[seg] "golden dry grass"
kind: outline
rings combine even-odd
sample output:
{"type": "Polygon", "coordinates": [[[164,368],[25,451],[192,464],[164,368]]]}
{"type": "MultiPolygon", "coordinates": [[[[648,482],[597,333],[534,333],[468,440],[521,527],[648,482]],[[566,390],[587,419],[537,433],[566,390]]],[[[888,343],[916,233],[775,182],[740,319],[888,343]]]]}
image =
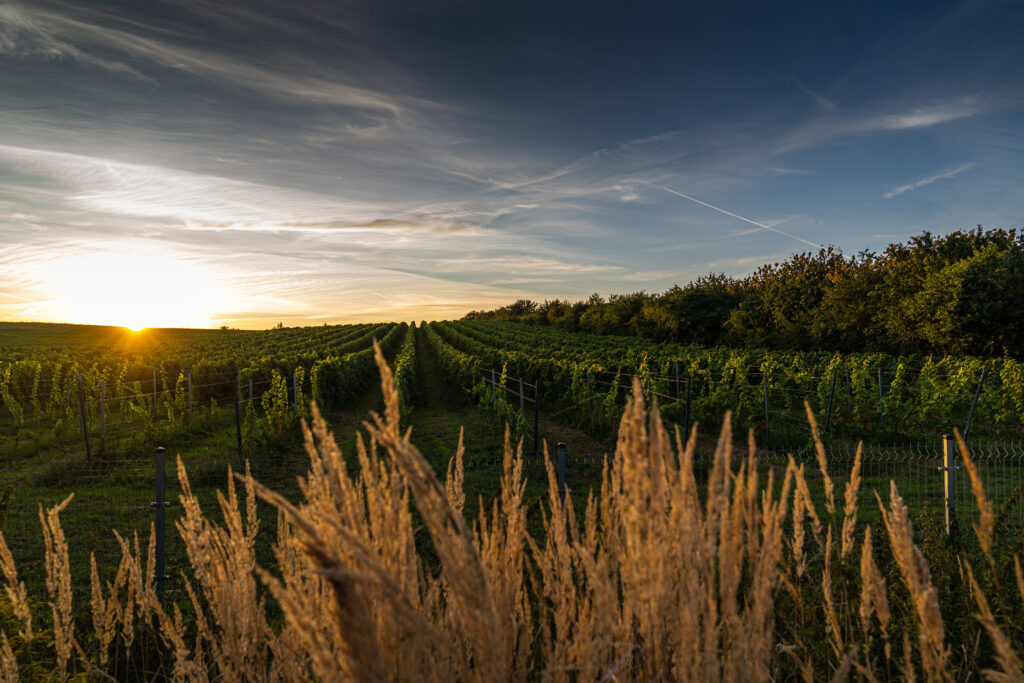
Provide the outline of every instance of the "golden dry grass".
{"type": "MultiPolygon", "coordinates": [[[[92,633],[85,633],[73,615],[67,547],[58,518],[66,502],[40,513],[46,553],[48,619],[40,627],[1,533],[0,566],[17,632],[0,638],[0,677],[14,681],[42,627],[53,631],[47,649],[57,679],[83,672],[96,676],[133,649],[142,630],[157,630],[165,652],[161,675],[178,680],[358,680],[557,681],[612,680],[750,681],[799,676],[807,680],[896,677],[951,680],[951,650],[928,564],[913,539],[910,516],[894,484],[881,510],[886,536],[856,538],[859,456],[837,509],[824,450],[818,441],[818,465],[825,482],[825,510],[817,509],[802,465],[790,461],[780,482],[761,478],[752,436],[748,456],[735,462],[728,418],[723,427],[706,486],[694,476],[694,437],[686,448],[644,404],[639,384],[621,420],[615,453],[605,464],[600,492],[589,496],[580,520],[570,499],[560,502],[552,462],[545,460],[551,495],[543,507],[543,535],[528,534],[523,453],[506,438],[503,473],[497,495],[472,524],[465,519],[461,442],[442,482],[399,425],[399,407],[390,372],[378,352],[386,409],[366,424],[368,439],[358,443],[356,475],[315,408],[304,438],[311,468],[301,483],[302,502],[293,504],[248,475],[231,477],[219,501],[222,525],[200,507],[179,459],[184,515],[177,525],[191,564],[184,605],[162,603],[155,589],[152,536],[144,558],[138,538],[120,539],[123,558],[112,581],[102,586],[93,561],[90,600],[92,633]],[[279,509],[274,568],[257,564],[258,497],[279,509]],[[892,554],[903,588],[886,581],[874,558],[878,541],[892,554]],[[794,625],[820,622],[825,655],[794,625]],[[775,623],[784,601],[792,624],[775,623]]],[[[984,672],[991,680],[1021,680],[1021,660],[966,563],[980,622],[992,643],[998,667],[984,672]]],[[[991,563],[991,511],[973,467],[967,466],[983,514],[978,534],[991,563]]],[[[1024,577],[1015,558],[1016,585],[1024,601],[1024,577]]]]}

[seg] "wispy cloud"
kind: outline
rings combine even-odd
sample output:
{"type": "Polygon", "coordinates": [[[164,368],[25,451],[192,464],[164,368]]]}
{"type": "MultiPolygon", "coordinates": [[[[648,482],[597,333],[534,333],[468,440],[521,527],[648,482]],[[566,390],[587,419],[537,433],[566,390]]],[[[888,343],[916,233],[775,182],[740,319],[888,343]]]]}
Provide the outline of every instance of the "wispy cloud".
{"type": "MultiPolygon", "coordinates": [[[[245,58],[232,51],[190,43],[171,33],[175,40],[169,40],[168,31],[153,31],[138,25],[118,25],[110,20],[110,16],[83,5],[56,11],[28,6],[9,5],[0,7],[0,52],[22,57],[48,59],[68,59],[114,71],[121,71],[155,83],[155,79],[139,69],[157,67],[185,72],[204,78],[284,99],[372,110],[394,116],[401,114],[408,104],[430,105],[427,100],[380,90],[353,81],[353,72],[296,59],[289,65],[265,65],[257,57],[245,58]],[[112,51],[134,61],[135,65],[98,56],[112,51]]],[[[223,17],[237,22],[243,19],[249,23],[261,16],[253,11],[241,17],[223,17]]]]}
{"type": "Polygon", "coordinates": [[[834,111],[837,107],[835,103],[818,93],[810,89],[794,76],[791,78],[795,84],[799,89],[810,97],[823,109],[827,111],[834,111]]]}
{"type": "Polygon", "coordinates": [[[948,179],[958,175],[963,172],[973,168],[976,164],[972,163],[968,163],[954,169],[927,177],[912,183],[897,187],[886,192],[882,195],[886,200],[902,194],[913,191],[941,180],[948,179]]]}
{"type": "Polygon", "coordinates": [[[122,61],[106,59],[90,53],[80,48],[71,41],[60,35],[51,16],[31,11],[13,4],[0,5],[0,55],[8,55],[21,58],[49,60],[72,60],[86,65],[124,74],[155,84],[155,81],[122,61]]]}
{"type": "Polygon", "coordinates": [[[724,214],[738,219],[756,226],[776,233],[816,248],[823,248],[823,245],[811,241],[793,234],[780,230],[772,225],[747,218],[689,196],[667,187],[663,187],[666,191],[724,214]]]}
{"type": "Polygon", "coordinates": [[[219,232],[231,231],[252,232],[291,232],[330,233],[340,231],[365,231],[369,232],[402,230],[425,231],[442,233],[461,232],[472,230],[474,226],[463,223],[433,220],[420,220],[401,218],[380,218],[372,220],[357,222],[342,220],[283,221],[273,223],[246,221],[232,221],[212,223],[198,223],[186,221],[185,225],[188,230],[219,232]]]}

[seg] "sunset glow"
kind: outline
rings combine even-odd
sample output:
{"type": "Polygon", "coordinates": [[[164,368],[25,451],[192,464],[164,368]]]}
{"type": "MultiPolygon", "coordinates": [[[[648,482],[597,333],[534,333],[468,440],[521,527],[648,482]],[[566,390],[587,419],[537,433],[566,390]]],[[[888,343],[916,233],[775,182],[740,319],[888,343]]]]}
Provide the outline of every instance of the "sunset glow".
{"type": "Polygon", "coordinates": [[[204,327],[213,324],[211,316],[225,297],[212,274],[193,264],[166,255],[124,252],[108,252],[62,258],[51,265],[47,273],[47,288],[66,322],[121,326],[137,331],[150,327],[204,327]]]}

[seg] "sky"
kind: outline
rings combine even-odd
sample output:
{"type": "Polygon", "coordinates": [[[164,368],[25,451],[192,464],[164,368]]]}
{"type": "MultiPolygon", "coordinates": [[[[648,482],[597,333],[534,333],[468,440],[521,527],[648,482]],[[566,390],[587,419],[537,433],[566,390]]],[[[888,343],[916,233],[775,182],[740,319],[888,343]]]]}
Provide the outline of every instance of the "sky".
{"type": "Polygon", "coordinates": [[[1024,2],[1009,1],[660,3],[326,0],[0,1],[0,319],[154,326],[270,327],[359,321],[444,319],[525,299],[582,299],[593,293],[659,292],[713,271],[741,277],[762,265],[829,244],[851,255],[928,231],[1024,226],[1024,2]]]}

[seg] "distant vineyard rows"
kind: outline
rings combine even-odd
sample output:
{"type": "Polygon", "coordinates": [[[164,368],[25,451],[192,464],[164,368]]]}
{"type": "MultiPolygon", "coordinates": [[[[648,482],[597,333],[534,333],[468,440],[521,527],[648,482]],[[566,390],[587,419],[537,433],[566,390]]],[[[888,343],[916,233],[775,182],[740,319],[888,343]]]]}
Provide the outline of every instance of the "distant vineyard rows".
{"type": "Polygon", "coordinates": [[[489,395],[489,370],[495,368],[503,390],[513,377],[541,380],[541,399],[550,409],[572,414],[580,426],[605,435],[613,434],[633,378],[638,378],[648,398],[658,400],[667,419],[682,422],[688,387],[692,419],[715,423],[730,409],[740,426],[764,429],[767,416],[779,426],[805,430],[804,401],[820,416],[829,411],[834,431],[854,437],[885,438],[915,438],[963,427],[977,393],[972,430],[1003,433],[1017,431],[1024,423],[1024,364],[1014,360],[967,357],[895,356],[879,353],[851,354],[712,348],[650,342],[630,338],[574,333],[510,322],[462,321],[430,324],[432,344],[450,374],[478,395],[489,395]]]}

